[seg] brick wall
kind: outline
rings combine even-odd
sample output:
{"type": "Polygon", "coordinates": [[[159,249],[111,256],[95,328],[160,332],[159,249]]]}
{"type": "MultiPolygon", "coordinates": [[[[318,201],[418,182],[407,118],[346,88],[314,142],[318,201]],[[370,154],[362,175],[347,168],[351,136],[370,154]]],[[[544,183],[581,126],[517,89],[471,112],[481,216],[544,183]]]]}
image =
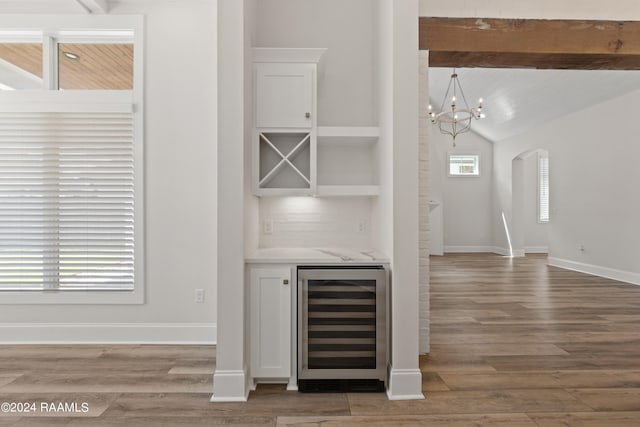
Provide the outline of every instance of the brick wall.
{"type": "Polygon", "coordinates": [[[427,136],[429,123],[428,118],[428,51],[419,51],[419,116],[420,120],[419,137],[419,292],[420,303],[419,348],[421,353],[429,352],[430,344],[429,335],[429,247],[429,149],[427,136]]]}

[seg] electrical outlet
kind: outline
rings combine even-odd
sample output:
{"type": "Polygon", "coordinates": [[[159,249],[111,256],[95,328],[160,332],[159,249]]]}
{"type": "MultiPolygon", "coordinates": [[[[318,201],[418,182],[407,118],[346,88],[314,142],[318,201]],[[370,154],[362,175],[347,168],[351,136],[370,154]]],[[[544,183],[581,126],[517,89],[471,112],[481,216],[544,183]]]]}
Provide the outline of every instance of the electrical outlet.
{"type": "Polygon", "coordinates": [[[364,233],[366,232],[367,224],[365,219],[360,219],[358,222],[358,232],[360,233],[364,233]]]}
{"type": "Polygon", "coordinates": [[[266,234],[272,234],[273,232],[273,221],[270,219],[265,219],[263,222],[263,233],[266,234]]]}
{"type": "Polygon", "coordinates": [[[204,289],[195,289],[195,302],[198,303],[204,303],[205,297],[205,293],[204,289]]]}

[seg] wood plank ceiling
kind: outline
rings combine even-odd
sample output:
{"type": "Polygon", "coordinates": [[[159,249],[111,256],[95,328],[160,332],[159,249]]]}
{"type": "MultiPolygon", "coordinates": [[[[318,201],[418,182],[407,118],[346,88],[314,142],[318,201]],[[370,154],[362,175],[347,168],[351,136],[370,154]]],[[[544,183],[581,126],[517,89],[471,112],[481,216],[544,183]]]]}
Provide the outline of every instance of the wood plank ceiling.
{"type": "Polygon", "coordinates": [[[59,84],[62,89],[102,89],[129,90],[133,88],[133,44],[59,44],[59,84]],[[64,55],[64,51],[77,55],[79,59],[71,59],[64,55]]]}
{"type": "Polygon", "coordinates": [[[640,70],[640,22],[630,21],[545,20],[453,18],[421,17],[419,23],[419,46],[421,50],[429,50],[429,64],[434,67],[532,68],[545,69],[577,69],[640,70]]]}
{"type": "MultiPolygon", "coordinates": [[[[99,89],[128,90],[133,88],[133,63],[134,53],[132,44],[59,44],[59,87],[67,90],[76,89],[99,89]],[[76,55],[78,59],[72,59],[66,56],[64,52],[76,55]]],[[[42,44],[13,43],[11,44],[0,44],[0,59],[10,63],[37,77],[42,78],[42,44]]]]}
{"type": "Polygon", "coordinates": [[[0,59],[15,65],[29,73],[41,78],[42,78],[42,44],[38,43],[0,43],[0,59]]]}

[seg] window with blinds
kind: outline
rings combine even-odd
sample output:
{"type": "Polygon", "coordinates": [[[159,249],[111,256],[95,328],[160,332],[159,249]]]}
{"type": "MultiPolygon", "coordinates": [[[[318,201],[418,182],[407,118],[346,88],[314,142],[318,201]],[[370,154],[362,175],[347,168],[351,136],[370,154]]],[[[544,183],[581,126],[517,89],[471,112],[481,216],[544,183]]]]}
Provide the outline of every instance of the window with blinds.
{"type": "Polygon", "coordinates": [[[549,222],[549,158],[545,156],[539,156],[538,159],[538,223],[545,223],[549,222]]]}
{"type": "Polygon", "coordinates": [[[0,112],[0,290],[35,291],[134,290],[134,172],[134,129],[133,113],[0,112]]]}
{"type": "Polygon", "coordinates": [[[144,21],[142,16],[101,16],[99,20],[91,20],[86,16],[64,15],[47,17],[45,28],[41,17],[26,15],[3,21],[0,57],[12,66],[0,73],[0,304],[144,304],[144,229],[143,225],[144,93],[144,21]],[[23,82],[27,74],[30,84],[23,82]]]}
{"type": "Polygon", "coordinates": [[[449,153],[447,157],[448,159],[448,177],[469,176],[480,176],[479,165],[479,154],[453,154],[449,153]]]}

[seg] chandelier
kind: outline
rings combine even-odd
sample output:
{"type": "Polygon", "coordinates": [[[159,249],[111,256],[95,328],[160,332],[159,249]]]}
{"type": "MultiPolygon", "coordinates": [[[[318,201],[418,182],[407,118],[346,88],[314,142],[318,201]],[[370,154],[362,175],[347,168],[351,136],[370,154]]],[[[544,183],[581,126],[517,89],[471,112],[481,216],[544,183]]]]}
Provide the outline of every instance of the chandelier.
{"type": "Polygon", "coordinates": [[[482,111],[482,99],[480,97],[477,108],[470,108],[468,104],[454,67],[449,83],[448,87],[441,105],[439,113],[434,112],[431,105],[428,106],[429,116],[432,123],[437,124],[441,133],[452,136],[453,140],[453,146],[456,146],[455,140],[457,135],[467,132],[471,129],[472,118],[478,120],[485,117],[482,111]],[[451,103],[450,109],[446,110],[443,108],[449,99],[451,103]],[[462,104],[458,104],[458,94],[461,98],[462,104]]]}

